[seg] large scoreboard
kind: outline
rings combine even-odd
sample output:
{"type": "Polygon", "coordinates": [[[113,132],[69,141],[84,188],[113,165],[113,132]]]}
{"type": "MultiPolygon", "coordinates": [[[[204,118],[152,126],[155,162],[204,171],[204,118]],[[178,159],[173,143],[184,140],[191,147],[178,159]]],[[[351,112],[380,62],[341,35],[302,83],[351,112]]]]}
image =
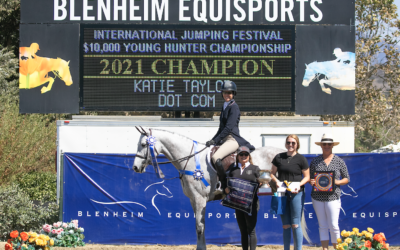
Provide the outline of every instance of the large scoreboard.
{"type": "Polygon", "coordinates": [[[238,88],[236,100],[242,111],[290,111],[300,114],[353,114],[355,98],[355,0],[140,0],[21,0],[20,55],[20,113],[78,113],[82,111],[220,111],[222,105],[221,86],[227,80],[235,82],[238,88]]]}
{"type": "Polygon", "coordinates": [[[183,25],[178,27],[170,26],[143,25],[139,29],[126,25],[109,26],[93,25],[81,25],[82,46],[81,60],[82,64],[82,108],[87,110],[160,110],[212,111],[220,108],[223,102],[221,95],[221,86],[225,80],[234,81],[238,87],[238,94],[236,98],[242,110],[252,111],[278,110],[287,111],[294,110],[294,67],[295,57],[294,26],[225,26],[220,28],[215,26],[197,26],[183,25]]]}

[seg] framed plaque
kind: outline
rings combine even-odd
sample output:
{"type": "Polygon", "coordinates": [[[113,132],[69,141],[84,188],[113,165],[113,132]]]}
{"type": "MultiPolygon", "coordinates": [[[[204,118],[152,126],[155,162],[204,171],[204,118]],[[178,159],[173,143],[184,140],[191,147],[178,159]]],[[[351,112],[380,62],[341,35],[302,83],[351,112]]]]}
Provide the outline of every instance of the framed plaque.
{"type": "Polygon", "coordinates": [[[333,193],[335,190],[335,182],[334,184],[335,178],[335,172],[333,171],[317,171],[315,172],[314,172],[313,176],[315,180],[315,184],[313,188],[314,193],[315,192],[328,193],[333,193]]]}

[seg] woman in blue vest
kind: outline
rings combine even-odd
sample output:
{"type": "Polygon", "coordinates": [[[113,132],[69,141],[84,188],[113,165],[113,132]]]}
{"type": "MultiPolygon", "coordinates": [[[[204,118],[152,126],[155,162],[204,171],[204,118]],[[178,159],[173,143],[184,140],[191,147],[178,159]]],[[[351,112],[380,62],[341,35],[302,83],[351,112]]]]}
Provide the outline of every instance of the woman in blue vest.
{"type": "Polygon", "coordinates": [[[254,146],[241,137],[239,131],[240,112],[238,104],[235,102],[234,98],[237,92],[237,88],[234,82],[228,80],[223,83],[221,88],[222,96],[225,102],[224,103],[221,111],[219,129],[216,134],[211,140],[207,141],[206,146],[208,147],[212,145],[220,145],[220,148],[215,153],[212,158],[212,160],[216,168],[219,179],[221,184],[216,191],[216,194],[224,192],[227,184],[226,174],[222,164],[222,159],[226,156],[236,151],[241,146],[247,146],[251,152],[255,150],[254,146]]]}

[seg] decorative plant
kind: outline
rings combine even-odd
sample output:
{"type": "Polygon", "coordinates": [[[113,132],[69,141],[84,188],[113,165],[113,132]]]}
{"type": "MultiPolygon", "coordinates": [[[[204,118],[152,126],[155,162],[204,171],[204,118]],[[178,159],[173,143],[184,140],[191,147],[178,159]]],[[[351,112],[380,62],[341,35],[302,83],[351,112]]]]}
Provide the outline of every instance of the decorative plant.
{"type": "Polygon", "coordinates": [[[57,175],[53,173],[49,172],[45,172],[31,171],[33,172],[28,172],[16,175],[16,179],[15,181],[22,190],[24,192],[28,195],[30,200],[49,202],[50,201],[56,201],[57,193],[56,195],[57,185],[57,175]]]}
{"type": "Polygon", "coordinates": [[[5,250],[36,250],[40,249],[47,250],[51,250],[53,245],[54,245],[54,240],[49,238],[49,236],[42,234],[38,235],[37,233],[31,232],[28,233],[24,232],[19,233],[16,229],[9,234],[10,238],[5,245],[5,250]]]}
{"type": "Polygon", "coordinates": [[[54,245],[62,247],[72,247],[83,246],[86,244],[83,242],[84,236],[83,234],[84,230],[82,227],[78,227],[78,220],[72,220],[70,223],[60,222],[53,223],[53,225],[45,224],[40,232],[47,235],[54,240],[54,245]]]}
{"type": "Polygon", "coordinates": [[[40,230],[42,225],[47,221],[54,221],[57,219],[59,211],[58,206],[56,202],[52,202],[45,204],[34,205],[26,193],[22,191],[18,185],[12,184],[12,185],[0,187],[0,241],[7,241],[10,237],[10,232],[16,230],[20,232],[36,231],[40,230]]]}
{"type": "Polygon", "coordinates": [[[368,228],[360,233],[358,228],[355,228],[351,231],[342,230],[341,234],[341,238],[337,240],[338,243],[336,247],[337,250],[389,250],[389,243],[386,243],[386,238],[384,233],[380,233],[373,235],[374,231],[372,228],[368,228]]]}

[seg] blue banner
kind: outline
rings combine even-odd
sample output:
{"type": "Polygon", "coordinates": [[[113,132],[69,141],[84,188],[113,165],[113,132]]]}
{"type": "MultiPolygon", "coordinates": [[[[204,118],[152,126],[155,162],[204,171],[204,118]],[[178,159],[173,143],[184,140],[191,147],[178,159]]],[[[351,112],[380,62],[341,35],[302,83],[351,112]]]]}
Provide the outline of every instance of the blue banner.
{"type": "MultiPolygon", "coordinates": [[[[63,190],[63,220],[79,219],[79,225],[85,228],[86,243],[114,244],[166,244],[171,245],[196,244],[195,218],[189,199],[184,195],[179,179],[165,180],[157,178],[153,168],[149,167],[144,174],[135,173],[132,168],[135,155],[117,154],[88,154],[64,153],[63,190]]],[[[374,154],[351,154],[339,155],[347,164],[352,182],[342,188],[342,209],[339,222],[340,230],[351,230],[354,226],[364,230],[371,226],[377,232],[384,232],[390,245],[400,245],[400,231],[396,230],[400,224],[400,202],[399,198],[400,160],[400,153],[374,154]]],[[[218,200],[207,204],[206,213],[206,227],[205,232],[207,244],[240,244],[240,234],[233,209],[223,207],[218,200]]],[[[279,216],[269,213],[271,196],[261,196],[256,231],[259,245],[282,244],[282,225],[279,216]]],[[[313,244],[319,244],[318,222],[310,198],[311,186],[306,184],[306,194],[305,217],[313,244]]],[[[172,164],[160,165],[166,179],[178,176],[178,172],[172,164]]],[[[317,155],[306,155],[309,162],[317,155]]],[[[166,157],[158,157],[159,162],[167,161],[166,157]]]]}

